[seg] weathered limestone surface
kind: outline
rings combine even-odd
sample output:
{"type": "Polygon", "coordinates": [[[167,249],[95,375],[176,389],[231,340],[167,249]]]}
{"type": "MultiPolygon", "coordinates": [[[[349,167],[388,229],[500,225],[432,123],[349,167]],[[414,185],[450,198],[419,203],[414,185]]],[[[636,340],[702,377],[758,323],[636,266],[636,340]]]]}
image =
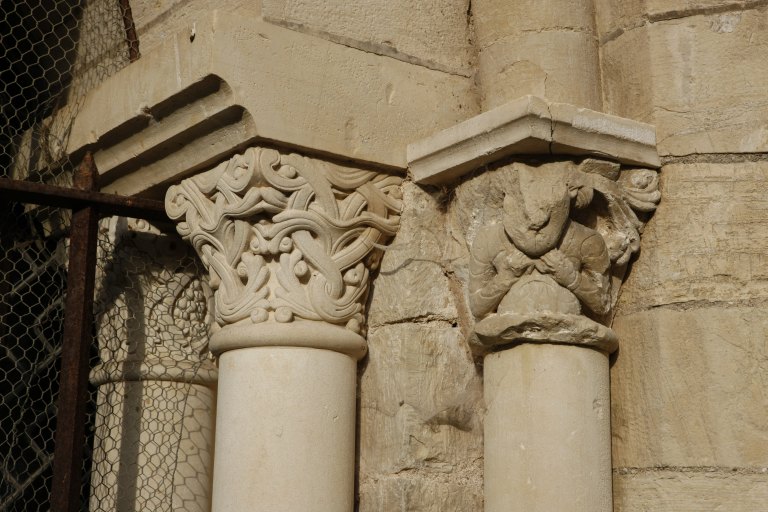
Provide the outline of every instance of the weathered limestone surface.
{"type": "Polygon", "coordinates": [[[140,44],[140,52],[144,53],[166,40],[173,37],[179,30],[184,28],[191,33],[196,21],[200,16],[215,10],[225,12],[237,9],[243,15],[255,20],[259,18],[261,9],[261,1],[242,0],[131,0],[130,4],[133,18],[140,44]]]}
{"type": "Polygon", "coordinates": [[[346,45],[454,74],[468,76],[472,75],[471,62],[473,50],[470,40],[468,9],[470,0],[423,0],[416,2],[409,0],[368,0],[351,2],[343,0],[264,0],[262,8],[264,20],[302,32],[312,34],[346,45]]]}
{"type": "Polygon", "coordinates": [[[597,29],[602,40],[614,38],[627,31],[645,24],[663,20],[680,19],[691,16],[700,15],[719,14],[739,11],[761,6],[766,3],[762,0],[595,0],[597,29]]]}
{"type": "Polygon", "coordinates": [[[458,317],[456,302],[452,292],[452,283],[449,274],[451,267],[451,252],[454,242],[445,236],[444,214],[442,208],[447,198],[439,192],[426,190],[406,181],[403,185],[403,211],[401,215],[402,222],[394,240],[384,253],[378,275],[373,282],[368,321],[371,326],[410,321],[432,321],[455,322],[458,317]]]}
{"type": "Polygon", "coordinates": [[[598,0],[597,22],[601,44],[605,111],[655,124],[664,167],[661,174],[662,203],[643,233],[643,248],[623,288],[613,326],[622,343],[611,372],[614,491],[616,511],[731,510],[742,512],[763,509],[768,491],[768,413],[768,382],[765,375],[768,298],[768,218],[765,198],[768,181],[768,163],[761,154],[768,150],[768,100],[762,85],[768,76],[765,64],[767,10],[763,1],[691,0],[598,0]]]}
{"type": "Polygon", "coordinates": [[[623,289],[613,327],[623,343],[611,372],[613,459],[617,510],[631,511],[654,510],[759,510],[768,494],[768,432],[768,378],[766,374],[768,323],[768,299],[766,190],[768,183],[768,161],[724,163],[680,163],[665,165],[661,175],[662,203],[644,231],[642,250],[623,289]]]}
{"type": "Polygon", "coordinates": [[[684,468],[671,468],[667,470],[662,468],[657,470],[620,472],[614,476],[615,499],[614,512],[692,512],[707,511],[752,512],[763,510],[768,499],[768,471],[763,467],[751,471],[707,468],[688,470],[684,468]]]}
{"type": "Polygon", "coordinates": [[[360,403],[360,510],[370,512],[382,510],[437,512],[447,510],[478,512],[482,509],[482,401],[481,378],[472,359],[464,330],[467,322],[459,320],[464,301],[454,275],[457,243],[446,228],[446,193],[433,189],[425,189],[407,182],[403,185],[404,223],[383,258],[380,273],[374,282],[369,310],[368,355],[361,366],[360,403]]]}
{"type": "Polygon", "coordinates": [[[768,299],[768,221],[768,161],[759,162],[671,164],[662,169],[660,186],[664,197],[657,212],[643,233],[643,249],[623,289],[618,311],[619,316],[635,311],[672,304],[689,305],[699,302],[705,305],[721,304],[726,308],[731,301],[760,301],[768,299]]]}
{"type": "Polygon", "coordinates": [[[199,14],[212,10],[231,11],[235,9],[255,20],[262,17],[265,21],[347,46],[450,73],[469,77],[472,73],[471,62],[474,50],[470,40],[469,0],[434,0],[415,2],[401,0],[387,2],[382,0],[367,0],[363,2],[290,0],[228,0],[224,2],[217,0],[132,0],[131,5],[142,52],[173,36],[174,32],[183,27],[191,29],[199,14]]]}
{"type": "Polygon", "coordinates": [[[607,112],[656,125],[660,155],[686,155],[699,153],[759,152],[768,150],[768,102],[763,85],[768,79],[764,56],[768,50],[768,33],[764,28],[768,20],[768,7],[686,16],[682,14],[657,21],[641,21],[639,26],[609,35],[602,47],[605,108],[607,112]]]}
{"type": "Polygon", "coordinates": [[[369,356],[362,369],[360,407],[360,510],[373,512],[381,510],[426,511],[460,510],[470,512],[480,512],[482,502],[482,429],[479,417],[482,400],[481,381],[459,328],[443,322],[403,323],[373,329],[368,336],[369,356]]]}
{"type": "MultiPolygon", "coordinates": [[[[446,483],[436,475],[421,476],[417,473],[409,471],[396,476],[385,478],[379,478],[371,482],[362,482],[360,486],[360,512],[421,512],[456,511],[479,512],[483,510],[481,482],[472,474],[467,478],[458,478],[458,483],[446,483]]],[[[479,467],[472,470],[477,471],[479,467]]]]}
{"type": "Polygon", "coordinates": [[[613,463],[616,468],[631,467],[675,466],[760,467],[768,466],[768,432],[764,429],[768,421],[768,374],[765,370],[768,357],[765,339],[768,334],[768,307],[721,306],[681,310],[662,308],[615,318],[614,327],[624,342],[612,371],[613,421],[613,463]]]}
{"type": "Polygon", "coordinates": [[[601,111],[601,102],[598,45],[594,23],[594,8],[592,0],[558,0],[543,2],[528,0],[511,2],[504,0],[477,0],[471,3],[478,53],[478,80],[481,91],[483,108],[487,110],[523,95],[530,94],[541,96],[553,101],[565,102],[601,111]]]}

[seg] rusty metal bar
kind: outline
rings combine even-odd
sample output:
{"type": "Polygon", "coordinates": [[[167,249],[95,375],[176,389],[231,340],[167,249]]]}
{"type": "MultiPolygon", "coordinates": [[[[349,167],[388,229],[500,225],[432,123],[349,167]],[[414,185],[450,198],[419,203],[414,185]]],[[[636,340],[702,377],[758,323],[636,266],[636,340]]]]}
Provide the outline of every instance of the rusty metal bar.
{"type": "Polygon", "coordinates": [[[120,0],[120,7],[123,19],[128,46],[129,56],[129,62],[135,62],[140,57],[139,46],[139,42],[135,27],[135,25],[129,0],[120,0]]]}
{"type": "Polygon", "coordinates": [[[72,209],[77,209],[93,205],[102,215],[116,215],[160,221],[169,221],[165,212],[163,202],[142,198],[120,196],[91,191],[60,187],[45,184],[0,178],[0,196],[6,196],[8,200],[72,209]]]}
{"type": "MultiPolygon", "coordinates": [[[[85,437],[87,386],[89,367],[89,352],[92,341],[94,289],[98,224],[98,212],[94,207],[86,206],[73,211],[71,228],[61,367],[57,412],[51,505],[51,510],[58,512],[75,512],[81,509],[80,497],[85,437]]],[[[78,190],[91,191],[96,189],[97,174],[92,156],[89,152],[75,174],[74,185],[78,190]]]]}

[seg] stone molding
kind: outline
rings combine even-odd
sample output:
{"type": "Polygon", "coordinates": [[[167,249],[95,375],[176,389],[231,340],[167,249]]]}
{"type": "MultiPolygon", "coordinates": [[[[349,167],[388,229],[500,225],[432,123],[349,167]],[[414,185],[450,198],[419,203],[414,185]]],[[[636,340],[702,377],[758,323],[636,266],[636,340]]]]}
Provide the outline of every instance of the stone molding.
{"type": "Polygon", "coordinates": [[[658,169],[660,162],[656,149],[656,139],[654,126],[562,103],[552,103],[534,96],[524,96],[409,145],[407,151],[410,172],[415,182],[422,184],[446,184],[482,166],[512,155],[563,155],[603,157],[626,164],[658,169]]]}
{"type": "Polygon", "coordinates": [[[93,151],[103,191],[123,195],[161,196],[168,185],[209,168],[254,144],[274,144],[403,173],[406,167],[406,144],[435,130],[456,123],[475,107],[469,78],[440,72],[292,30],[259,19],[259,6],[243,5],[235,8],[207,9],[188,14],[187,27],[163,35],[162,41],[143,53],[141,57],[95,87],[76,105],[69,105],[45,123],[50,129],[49,143],[57,154],[78,161],[86,151],[93,151]]]}
{"type": "Polygon", "coordinates": [[[368,288],[369,272],[379,264],[377,247],[396,232],[399,223],[401,178],[373,171],[341,166],[295,154],[285,154],[265,147],[253,147],[210,170],[187,179],[169,188],[166,197],[166,211],[176,221],[179,234],[193,246],[210,273],[210,285],[214,292],[214,333],[210,349],[215,353],[247,346],[309,346],[331,349],[357,356],[364,355],[364,305],[368,288]]]}

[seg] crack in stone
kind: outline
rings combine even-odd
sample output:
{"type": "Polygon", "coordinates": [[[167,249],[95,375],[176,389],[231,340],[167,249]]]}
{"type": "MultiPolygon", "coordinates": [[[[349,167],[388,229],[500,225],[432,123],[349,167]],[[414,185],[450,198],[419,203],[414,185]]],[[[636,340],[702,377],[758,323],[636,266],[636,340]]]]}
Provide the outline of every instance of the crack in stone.
{"type": "Polygon", "coordinates": [[[371,42],[361,41],[322,30],[310,28],[302,24],[274,18],[264,15],[264,21],[286,29],[323,39],[346,47],[380,56],[391,58],[396,60],[428,69],[463,78],[472,78],[470,71],[460,72],[451,69],[432,60],[419,58],[401,51],[392,46],[371,42]]]}
{"type": "Polygon", "coordinates": [[[696,16],[702,16],[740,11],[753,10],[768,6],[768,0],[748,0],[721,5],[701,7],[693,7],[685,9],[679,9],[656,13],[642,15],[640,19],[623,27],[619,27],[610,32],[600,39],[600,44],[603,45],[615,40],[625,33],[647,25],[661,22],[670,21],[696,16]]]}
{"type": "Polygon", "coordinates": [[[678,466],[658,465],[660,466],[642,467],[625,467],[613,468],[613,473],[620,475],[627,475],[647,473],[662,472],[695,473],[737,474],[762,474],[764,475],[768,473],[768,467],[743,467],[721,466],[678,466]]]}

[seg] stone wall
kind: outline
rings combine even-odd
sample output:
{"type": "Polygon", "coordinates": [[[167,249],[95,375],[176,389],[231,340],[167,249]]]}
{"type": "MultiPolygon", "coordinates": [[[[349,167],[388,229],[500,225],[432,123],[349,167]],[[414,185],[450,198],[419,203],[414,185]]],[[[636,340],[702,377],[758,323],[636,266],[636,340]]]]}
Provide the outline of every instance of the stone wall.
{"type": "Polygon", "coordinates": [[[461,244],[451,236],[451,217],[446,208],[450,199],[446,192],[431,188],[427,190],[408,182],[404,186],[404,209],[400,231],[384,255],[379,276],[374,282],[369,313],[369,355],[361,367],[360,408],[360,511],[437,511],[449,510],[482,511],[482,380],[467,343],[466,307],[460,280],[455,274],[457,259],[461,259],[461,244]]]}
{"type": "MultiPolygon", "coordinates": [[[[768,347],[768,287],[768,206],[764,197],[768,189],[768,64],[768,2],[760,0],[606,0],[580,1],[578,15],[568,16],[569,2],[506,2],[455,0],[403,1],[280,0],[212,2],[208,0],[132,0],[142,54],[165,45],[182,29],[194,40],[197,20],[210,17],[213,9],[261,20],[292,35],[263,55],[296,63],[308,61],[326,77],[292,81],[289,91],[302,93],[307,118],[329,123],[316,130],[341,133],[355,144],[347,159],[373,139],[404,155],[408,137],[426,136],[524,94],[535,94],[655,125],[662,164],[661,174],[662,203],[646,227],[641,250],[622,289],[613,324],[621,342],[612,367],[612,419],[615,510],[624,512],[699,510],[756,511],[768,500],[768,347]],[[340,103],[333,93],[342,86],[327,77],[344,76],[344,93],[360,101],[340,103]],[[590,68],[562,50],[571,40],[587,49],[578,55],[590,68]],[[337,115],[318,116],[312,105],[331,102],[337,115]],[[537,65],[510,52],[547,54],[537,65]],[[427,89],[439,100],[427,107],[417,101],[427,89]],[[348,119],[364,119],[363,131],[348,119]],[[486,24],[476,36],[476,23],[486,24]],[[517,8],[519,17],[506,17],[517,8]]],[[[472,323],[466,300],[468,241],[487,220],[488,204],[494,202],[492,180],[478,175],[452,187],[419,186],[406,178],[400,231],[385,252],[368,300],[368,355],[359,367],[358,452],[358,506],[360,511],[479,512],[483,507],[483,431],[482,366],[470,346],[472,323]]],[[[293,108],[284,84],[275,85],[287,108],[293,108]]],[[[240,62],[243,77],[256,68],[256,63],[240,62]]]]}
{"type": "Polygon", "coordinates": [[[656,125],[659,151],[664,164],[661,173],[662,203],[644,232],[641,253],[625,283],[613,326],[622,342],[612,368],[613,450],[615,511],[726,510],[744,512],[762,509],[768,497],[768,378],[766,372],[768,265],[765,254],[768,235],[765,211],[768,97],[765,93],[768,10],[767,2],[685,1],[665,2],[650,0],[642,2],[601,1],[599,18],[605,110],[656,125]]]}

